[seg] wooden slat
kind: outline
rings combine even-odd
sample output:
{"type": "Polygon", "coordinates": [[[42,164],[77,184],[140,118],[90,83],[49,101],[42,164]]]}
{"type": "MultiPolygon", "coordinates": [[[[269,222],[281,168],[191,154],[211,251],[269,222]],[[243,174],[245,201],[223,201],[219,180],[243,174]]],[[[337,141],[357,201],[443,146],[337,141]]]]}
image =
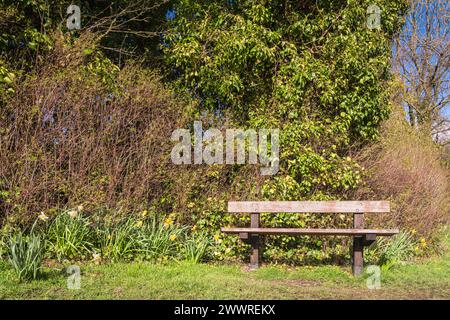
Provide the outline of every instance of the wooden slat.
{"type": "Polygon", "coordinates": [[[284,234],[289,235],[336,235],[351,236],[360,235],[373,234],[381,236],[390,236],[399,233],[399,229],[322,229],[312,228],[308,229],[288,228],[222,228],[221,231],[225,233],[242,233],[276,235],[284,234]]]}
{"type": "Polygon", "coordinates": [[[390,212],[390,205],[389,201],[230,201],[228,204],[228,212],[231,213],[310,213],[385,213],[390,212]]]}
{"type": "Polygon", "coordinates": [[[363,238],[363,246],[370,246],[372,243],[376,242],[377,235],[375,234],[367,234],[361,238],[363,238]]]}
{"type": "Polygon", "coordinates": [[[248,240],[249,238],[249,234],[247,233],[239,233],[239,236],[241,240],[248,240]]]}

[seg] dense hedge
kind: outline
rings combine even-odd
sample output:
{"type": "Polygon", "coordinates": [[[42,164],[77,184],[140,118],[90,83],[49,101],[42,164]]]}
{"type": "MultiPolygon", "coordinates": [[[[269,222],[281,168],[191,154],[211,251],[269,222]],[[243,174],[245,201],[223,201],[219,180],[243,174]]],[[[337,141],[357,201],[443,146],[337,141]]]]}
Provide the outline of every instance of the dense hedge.
{"type": "Polygon", "coordinates": [[[19,85],[15,86],[15,92],[0,110],[0,127],[2,131],[0,138],[0,207],[1,217],[11,223],[24,223],[35,220],[37,214],[42,211],[51,216],[62,208],[84,204],[89,211],[107,208],[124,211],[145,207],[160,196],[170,181],[165,167],[170,160],[170,133],[179,126],[188,104],[173,98],[172,94],[159,80],[158,75],[130,62],[127,67],[120,69],[99,51],[93,49],[92,37],[87,33],[72,45],[66,43],[67,39],[62,35],[55,40],[54,49],[46,57],[46,62],[40,65],[19,85]]]}
{"type": "MultiPolygon", "coordinates": [[[[247,128],[280,128],[280,170],[277,175],[265,181],[255,193],[259,199],[288,200],[346,198],[348,193],[361,183],[362,169],[352,157],[352,150],[377,137],[379,123],[389,115],[387,82],[390,78],[389,63],[391,39],[402,25],[402,14],[406,8],[406,0],[375,1],[382,11],[380,29],[367,28],[367,8],[373,1],[200,1],[179,0],[174,5],[175,16],[165,40],[164,47],[168,69],[177,85],[197,97],[200,102],[196,115],[200,117],[207,112],[217,115],[216,121],[247,128]]],[[[302,238],[275,237],[266,244],[265,256],[270,259],[292,261],[298,260],[332,258],[330,254],[334,250],[321,250],[327,247],[328,240],[302,238]]],[[[263,218],[264,225],[307,226],[344,225],[349,223],[349,217],[272,215],[263,218]]],[[[219,210],[216,217],[209,209],[204,214],[204,222],[213,228],[224,221],[223,212],[219,210]]],[[[336,254],[345,254],[347,249],[344,243],[333,247],[336,254]]],[[[231,224],[237,222],[230,217],[226,221],[231,224]]],[[[194,207],[203,200],[200,195],[194,207]]]]}

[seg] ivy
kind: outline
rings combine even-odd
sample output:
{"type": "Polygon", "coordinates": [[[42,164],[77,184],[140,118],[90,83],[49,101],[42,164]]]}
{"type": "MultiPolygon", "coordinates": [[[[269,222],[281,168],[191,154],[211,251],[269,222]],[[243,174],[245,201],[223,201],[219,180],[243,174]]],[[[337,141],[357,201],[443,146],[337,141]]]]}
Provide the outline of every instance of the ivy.
{"type": "MultiPolygon", "coordinates": [[[[175,16],[165,37],[163,47],[169,74],[174,78],[176,87],[189,92],[200,100],[198,114],[204,111],[226,110],[236,124],[251,128],[275,127],[280,129],[280,169],[278,175],[267,180],[261,191],[261,198],[273,200],[329,199],[342,197],[361,183],[361,168],[349,153],[351,146],[364,144],[377,137],[379,125],[389,114],[386,86],[389,76],[390,45],[393,35],[402,26],[402,15],[408,6],[404,0],[375,0],[382,13],[380,30],[371,30],[366,25],[366,8],[375,1],[358,0],[338,1],[287,1],[283,0],[265,1],[205,1],[179,0],[174,3],[175,16]]],[[[270,219],[263,220],[267,225],[291,224],[288,216],[281,216],[281,222],[270,219]]],[[[284,239],[271,244],[286,249],[293,241],[284,239]]],[[[325,227],[330,220],[315,217],[317,224],[325,227]]],[[[296,217],[294,225],[303,226],[307,220],[296,217]]],[[[278,257],[274,250],[267,250],[272,259],[278,257]]]]}

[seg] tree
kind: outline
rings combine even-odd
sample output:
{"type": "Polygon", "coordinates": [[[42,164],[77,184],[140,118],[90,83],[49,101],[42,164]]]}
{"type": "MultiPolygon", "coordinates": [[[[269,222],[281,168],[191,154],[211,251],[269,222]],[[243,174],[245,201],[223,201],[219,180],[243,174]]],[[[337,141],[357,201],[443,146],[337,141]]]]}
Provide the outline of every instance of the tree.
{"type": "Polygon", "coordinates": [[[20,80],[36,66],[44,60],[46,56],[54,47],[54,31],[62,31],[68,39],[74,39],[87,31],[95,33],[97,40],[95,44],[97,48],[103,49],[111,60],[121,66],[125,57],[138,58],[152,64],[158,63],[160,35],[165,21],[164,14],[167,10],[169,0],[125,0],[112,2],[104,0],[94,1],[81,1],[77,3],[81,10],[81,30],[70,31],[66,26],[67,10],[72,1],[66,0],[29,0],[25,1],[5,0],[0,0],[0,106],[7,96],[14,92],[14,83],[20,80]]]}
{"type": "Polygon", "coordinates": [[[450,45],[449,38],[450,32],[449,23],[450,3],[445,0],[412,0],[409,11],[406,17],[406,23],[402,32],[395,42],[394,68],[404,83],[403,103],[406,109],[411,126],[415,127],[438,139],[439,135],[445,134],[450,129],[448,116],[445,112],[450,103],[449,94],[449,81],[450,45]]]}
{"type": "Polygon", "coordinates": [[[110,53],[114,57],[112,53],[127,54],[136,57],[144,52],[150,51],[154,53],[160,40],[160,36],[169,0],[124,0],[111,2],[106,0],[90,1],[78,1],[81,13],[81,30],[69,31],[66,26],[67,10],[72,1],[66,0],[29,0],[25,1],[5,0],[0,0],[0,64],[2,58],[9,67],[26,70],[44,58],[45,53],[52,49],[53,43],[51,34],[57,30],[67,33],[71,32],[74,37],[85,31],[95,32],[101,40],[101,47],[110,53]]]}
{"type": "Polygon", "coordinates": [[[176,15],[166,36],[165,45],[169,72],[176,78],[180,87],[188,90],[200,100],[200,111],[210,110],[222,117],[228,117],[240,126],[281,128],[281,175],[289,178],[274,177],[275,186],[267,188],[271,197],[279,197],[282,192],[286,198],[325,197],[356,187],[360,180],[360,167],[349,157],[350,145],[364,142],[376,137],[379,123],[389,115],[386,83],[390,77],[390,52],[392,38],[400,29],[406,4],[403,0],[377,1],[382,13],[380,30],[367,27],[367,9],[373,1],[221,1],[199,1],[181,0],[174,3],[176,15]]]}

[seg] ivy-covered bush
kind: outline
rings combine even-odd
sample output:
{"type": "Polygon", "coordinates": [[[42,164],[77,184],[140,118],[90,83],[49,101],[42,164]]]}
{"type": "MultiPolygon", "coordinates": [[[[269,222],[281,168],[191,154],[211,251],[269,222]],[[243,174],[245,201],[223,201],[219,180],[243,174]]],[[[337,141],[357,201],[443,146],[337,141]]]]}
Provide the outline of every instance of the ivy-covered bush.
{"type": "MultiPolygon", "coordinates": [[[[277,175],[266,180],[253,195],[260,200],[322,200],[342,198],[361,183],[362,169],[352,157],[352,148],[377,138],[379,123],[389,115],[387,84],[389,77],[390,40],[402,25],[402,15],[406,9],[406,0],[354,1],[280,1],[202,1],[180,0],[175,2],[173,9],[174,15],[163,45],[169,74],[178,88],[188,91],[200,101],[199,105],[193,116],[198,118],[207,111],[214,113],[220,121],[226,120],[226,125],[247,128],[280,128],[280,170],[277,175]],[[381,26],[377,30],[367,27],[367,6],[377,4],[381,10],[381,26]]],[[[316,238],[272,237],[266,244],[265,256],[269,260],[296,261],[335,259],[334,254],[348,253],[345,242],[316,238]],[[334,250],[325,250],[331,243],[334,250]]],[[[350,216],[302,215],[263,215],[263,225],[309,227],[349,225],[350,216]]],[[[245,219],[225,218],[225,205],[213,215],[200,194],[193,207],[200,207],[200,222],[213,230],[224,224],[244,223],[245,219]]],[[[233,251],[236,246],[235,240],[225,236],[223,250],[233,251]]]]}

